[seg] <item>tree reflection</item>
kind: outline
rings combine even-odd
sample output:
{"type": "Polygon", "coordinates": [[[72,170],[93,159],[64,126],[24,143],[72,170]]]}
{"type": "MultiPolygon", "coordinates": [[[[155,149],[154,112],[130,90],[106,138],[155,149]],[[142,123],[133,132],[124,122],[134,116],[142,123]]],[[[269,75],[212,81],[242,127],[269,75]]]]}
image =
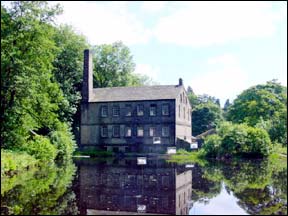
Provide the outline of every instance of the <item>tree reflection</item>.
{"type": "Polygon", "coordinates": [[[78,213],[75,198],[75,193],[71,190],[66,189],[71,186],[74,176],[76,168],[72,162],[68,162],[60,166],[54,165],[44,165],[37,170],[31,170],[13,177],[1,179],[1,204],[1,214],[29,215],[34,214],[47,215],[57,215],[70,214],[74,215],[78,213]]]}
{"type": "Polygon", "coordinates": [[[196,167],[193,171],[193,194],[192,198],[194,202],[204,202],[208,203],[210,199],[221,193],[221,182],[225,182],[227,193],[233,192],[234,196],[239,199],[238,204],[240,206],[249,214],[287,214],[287,162],[270,159],[268,160],[242,160],[226,163],[222,163],[212,162],[203,167],[196,167]]]}

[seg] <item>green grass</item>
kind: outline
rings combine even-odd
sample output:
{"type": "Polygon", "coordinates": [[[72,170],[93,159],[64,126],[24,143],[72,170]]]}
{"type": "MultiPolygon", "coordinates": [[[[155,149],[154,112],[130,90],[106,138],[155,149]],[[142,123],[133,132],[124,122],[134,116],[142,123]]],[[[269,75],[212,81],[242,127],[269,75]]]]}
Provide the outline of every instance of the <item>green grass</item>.
{"type": "Polygon", "coordinates": [[[196,152],[187,152],[186,150],[180,149],[179,149],[176,154],[171,156],[171,158],[167,161],[171,162],[180,163],[178,164],[192,163],[196,163],[200,165],[201,166],[205,165],[207,162],[205,159],[204,151],[200,150],[196,152]]]}
{"type": "Polygon", "coordinates": [[[37,165],[39,161],[32,156],[24,152],[18,152],[9,150],[5,150],[1,149],[1,177],[6,175],[10,176],[14,174],[18,173],[24,170],[26,170],[37,165]]]}
{"type": "Polygon", "coordinates": [[[108,157],[113,156],[113,152],[108,151],[104,151],[89,149],[85,150],[81,150],[81,151],[79,150],[74,152],[74,155],[77,156],[81,155],[85,156],[89,155],[87,156],[94,157],[108,157]]]}

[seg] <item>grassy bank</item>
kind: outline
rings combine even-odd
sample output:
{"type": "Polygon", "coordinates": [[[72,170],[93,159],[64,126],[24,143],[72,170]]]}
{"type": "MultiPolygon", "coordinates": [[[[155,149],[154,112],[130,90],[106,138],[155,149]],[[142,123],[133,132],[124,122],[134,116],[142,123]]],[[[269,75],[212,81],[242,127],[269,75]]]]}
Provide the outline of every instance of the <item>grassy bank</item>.
{"type": "Polygon", "coordinates": [[[1,150],[1,177],[7,175],[7,176],[11,176],[18,173],[33,167],[37,165],[39,161],[32,156],[24,152],[16,152],[8,150],[1,150]]]}
{"type": "Polygon", "coordinates": [[[107,151],[100,151],[98,150],[88,149],[86,150],[79,150],[75,151],[73,155],[76,156],[83,156],[98,157],[109,157],[113,156],[113,152],[107,151]]]}
{"type": "Polygon", "coordinates": [[[206,162],[204,152],[202,150],[195,152],[197,151],[192,152],[188,152],[185,150],[182,149],[178,150],[176,154],[171,156],[169,160],[167,161],[171,162],[180,163],[180,164],[187,163],[196,163],[204,165],[206,162]]]}

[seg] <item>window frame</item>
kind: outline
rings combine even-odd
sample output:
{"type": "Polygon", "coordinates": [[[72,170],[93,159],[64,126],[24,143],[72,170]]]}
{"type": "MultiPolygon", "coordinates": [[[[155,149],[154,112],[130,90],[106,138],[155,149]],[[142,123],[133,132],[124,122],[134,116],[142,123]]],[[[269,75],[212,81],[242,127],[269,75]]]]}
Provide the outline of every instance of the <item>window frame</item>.
{"type": "Polygon", "coordinates": [[[157,116],[157,105],[155,104],[151,104],[149,110],[149,116],[157,116]],[[154,114],[155,115],[151,115],[151,111],[153,110],[152,108],[154,108],[154,114]]]}
{"type": "Polygon", "coordinates": [[[120,137],[120,126],[118,125],[113,125],[112,130],[112,137],[120,137]],[[117,128],[119,133],[117,136],[116,131],[116,127],[117,128]]]}
{"type": "Polygon", "coordinates": [[[169,137],[170,135],[170,127],[168,126],[163,126],[162,129],[161,133],[162,137],[169,137]],[[167,134],[165,134],[165,133],[165,128],[167,128],[167,132],[166,130],[167,134]]]}
{"type": "Polygon", "coordinates": [[[170,107],[168,103],[166,104],[162,104],[162,109],[161,110],[162,116],[169,116],[170,114],[170,107]],[[164,113],[165,110],[164,107],[167,107],[167,114],[164,113]]]}
{"type": "Polygon", "coordinates": [[[108,106],[106,105],[102,105],[101,108],[101,117],[108,117],[108,106]],[[104,107],[106,111],[106,115],[104,115],[104,107]]]}
{"type": "Polygon", "coordinates": [[[137,107],[137,111],[136,109],[137,113],[137,116],[144,116],[144,105],[142,104],[138,104],[137,107]],[[139,114],[141,111],[140,107],[141,109],[142,107],[142,115],[139,114]]]}
{"type": "Polygon", "coordinates": [[[100,134],[102,138],[107,138],[108,136],[108,127],[106,126],[101,126],[101,127],[100,131],[101,129],[100,134]],[[106,134],[105,136],[104,129],[106,129],[106,134]]]}
{"type": "Polygon", "coordinates": [[[132,116],[132,112],[133,108],[132,110],[132,105],[126,104],[125,107],[125,116],[128,117],[132,116]],[[130,113],[130,115],[127,114],[130,113]]]}
{"type": "Polygon", "coordinates": [[[118,105],[113,105],[112,110],[112,115],[113,117],[117,117],[120,116],[120,106],[118,105]],[[115,115],[115,111],[118,111],[118,115],[117,112],[115,115]]]}
{"type": "Polygon", "coordinates": [[[142,126],[137,126],[137,132],[136,130],[137,134],[137,138],[138,137],[144,137],[144,127],[142,126]],[[139,131],[142,127],[142,132],[143,132],[142,136],[140,134],[139,136],[139,131]]]}
{"type": "Polygon", "coordinates": [[[132,127],[128,126],[126,126],[125,129],[125,137],[133,137],[132,136],[132,127]],[[130,135],[128,136],[127,133],[130,128],[130,135]]]}
{"type": "Polygon", "coordinates": [[[149,126],[149,137],[155,137],[156,135],[156,127],[155,126],[151,126],[150,128],[149,126]],[[151,135],[151,128],[153,131],[153,135],[151,135]]]}

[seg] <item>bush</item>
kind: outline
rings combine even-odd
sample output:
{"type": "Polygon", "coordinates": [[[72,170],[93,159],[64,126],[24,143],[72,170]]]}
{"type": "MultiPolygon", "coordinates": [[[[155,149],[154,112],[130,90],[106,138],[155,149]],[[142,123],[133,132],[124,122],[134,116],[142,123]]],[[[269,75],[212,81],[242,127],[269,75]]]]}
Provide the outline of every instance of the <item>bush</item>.
{"type": "Polygon", "coordinates": [[[245,156],[249,156],[265,157],[270,154],[271,146],[271,142],[268,134],[266,130],[259,128],[250,127],[245,124],[234,124],[227,122],[225,122],[217,129],[218,135],[214,135],[208,136],[205,140],[203,147],[204,151],[208,157],[227,156],[238,155],[245,156]]]}
{"type": "Polygon", "coordinates": [[[203,148],[206,153],[207,156],[210,157],[216,157],[218,155],[222,140],[220,136],[216,134],[215,134],[208,136],[205,140],[202,148],[203,148]]]}
{"type": "Polygon", "coordinates": [[[33,137],[33,140],[29,141],[24,147],[24,149],[28,154],[33,155],[36,159],[40,159],[43,162],[49,162],[54,160],[56,156],[57,152],[57,150],[55,146],[51,144],[51,143],[49,139],[39,135],[37,135],[33,137]]]}
{"type": "Polygon", "coordinates": [[[71,158],[72,154],[75,149],[76,144],[75,143],[72,133],[66,128],[68,127],[64,127],[62,128],[64,129],[51,132],[50,137],[50,139],[52,143],[57,149],[57,154],[56,159],[63,160],[71,158]]]}

